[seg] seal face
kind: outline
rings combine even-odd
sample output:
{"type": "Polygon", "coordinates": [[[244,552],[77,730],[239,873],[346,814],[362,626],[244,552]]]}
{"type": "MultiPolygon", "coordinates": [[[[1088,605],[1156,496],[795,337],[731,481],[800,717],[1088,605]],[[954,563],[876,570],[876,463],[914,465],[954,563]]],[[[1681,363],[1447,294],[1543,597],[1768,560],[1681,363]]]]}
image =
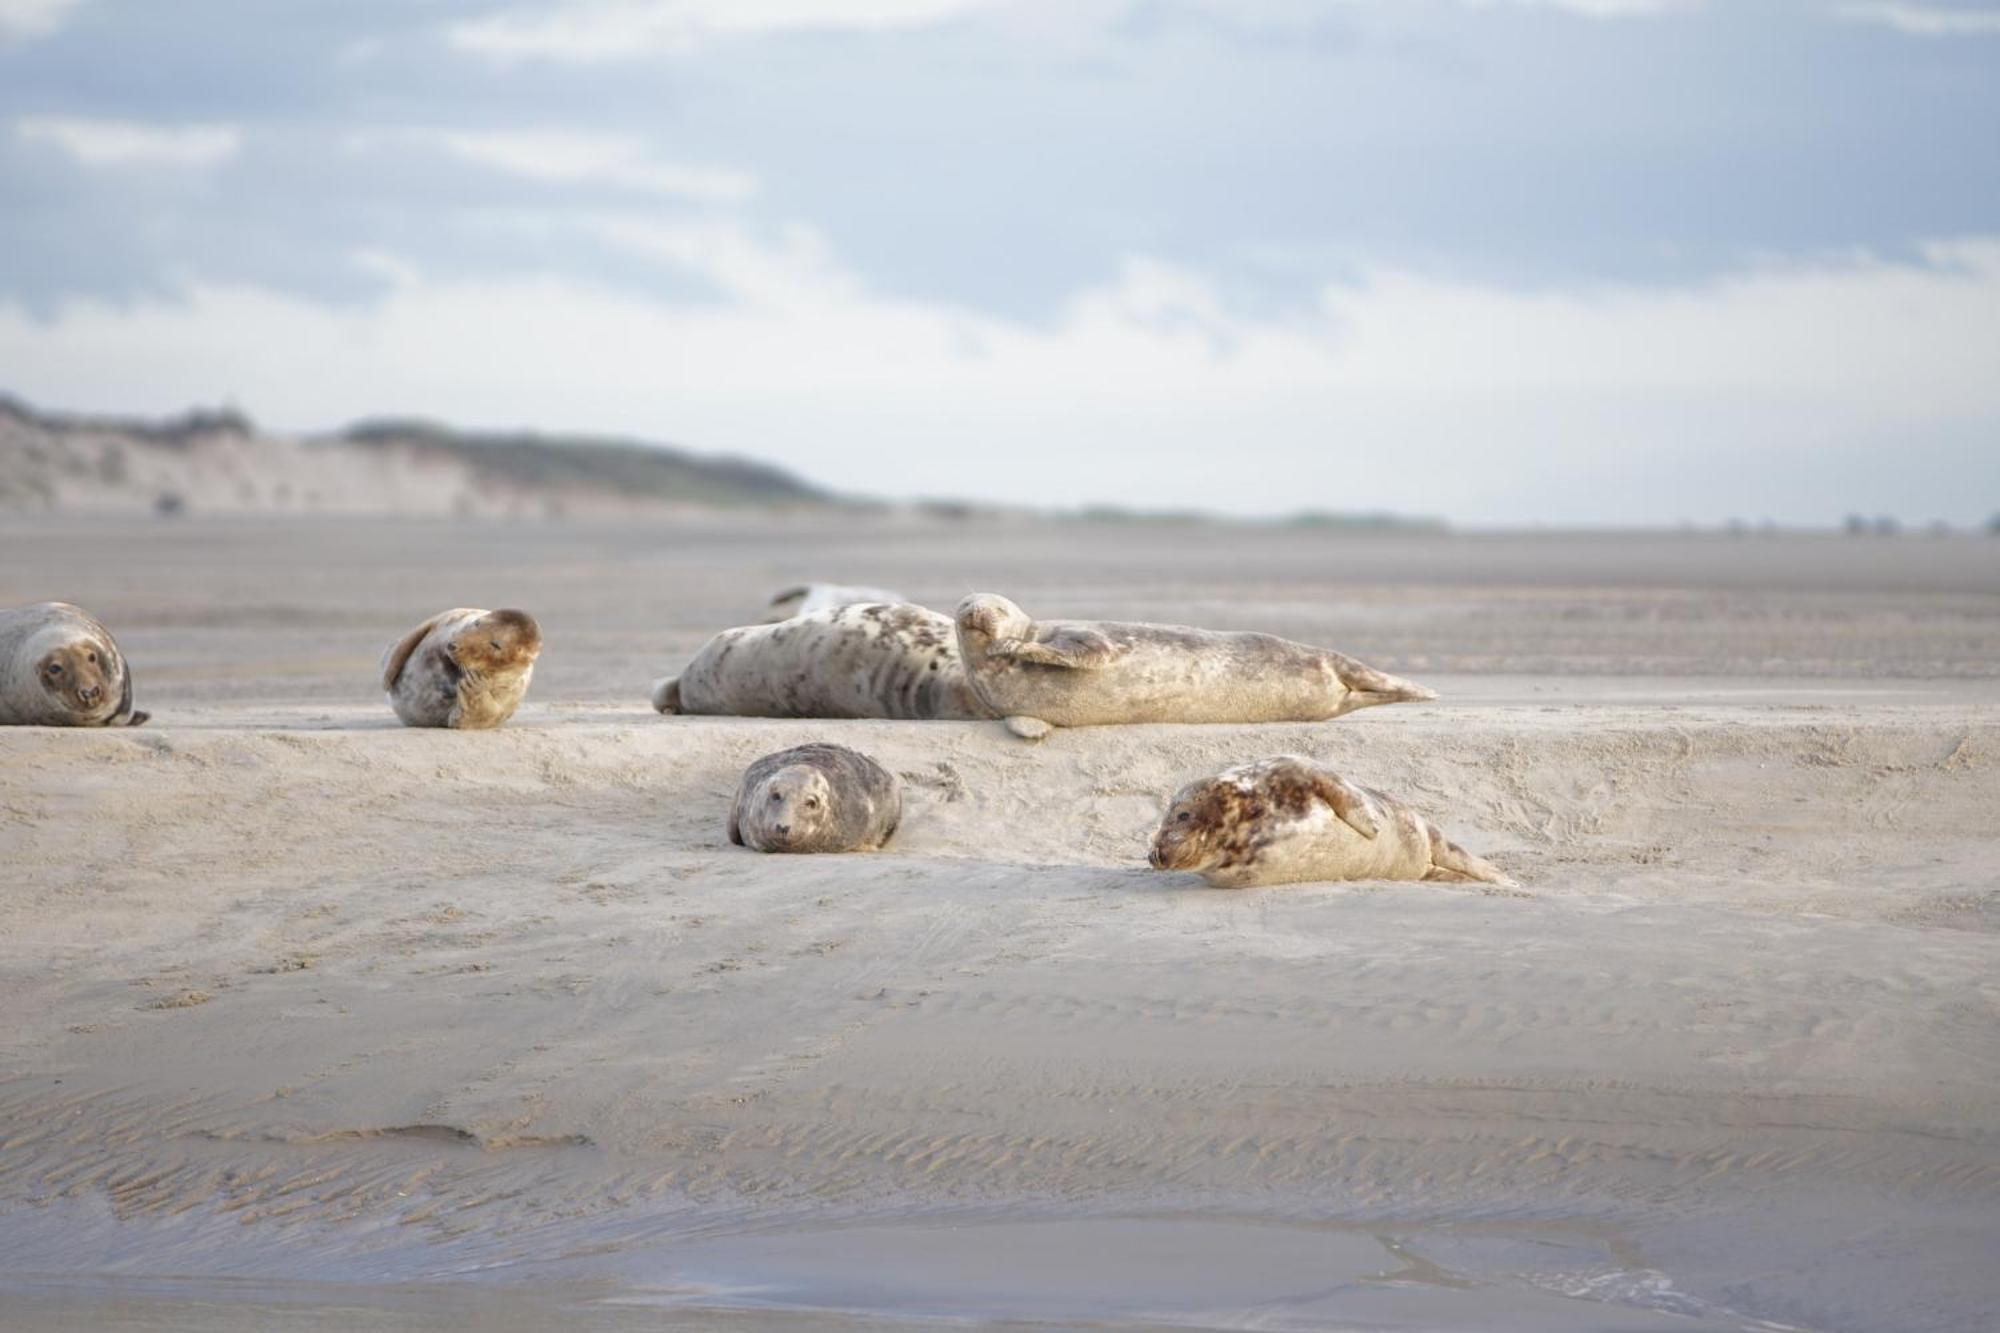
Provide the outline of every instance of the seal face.
{"type": "Polygon", "coordinates": [[[1496,867],[1449,841],[1437,827],[1399,799],[1354,784],[1306,757],[1284,755],[1244,764],[1186,785],[1174,797],[1154,837],[1148,861],[1155,869],[1195,871],[1213,886],[1231,888],[1283,883],[1366,879],[1483,882],[1512,886],[1515,882],[1496,867]]]}
{"type": "Polygon", "coordinates": [[[111,633],[92,616],[71,604],[53,602],[0,611],[0,725],[98,726],[143,724],[150,715],[133,709],[132,675],[111,633]]]}
{"type": "Polygon", "coordinates": [[[952,620],[913,604],[875,602],[849,605],[768,624],[729,629],[711,639],[677,676],[656,684],[653,705],[662,713],[741,716],[926,720],[992,718],[971,688],[959,657],[952,620]]]}
{"type": "Polygon", "coordinates": [[[1431,690],[1376,670],[1342,654],[1269,635],[1128,622],[1036,621],[1005,597],[978,593],[959,604],[954,625],[968,680],[983,703],[1019,734],[1033,736],[1053,726],[1154,722],[1237,723],[1329,720],[1366,706],[1436,698],[1431,690]]]}
{"type": "Polygon", "coordinates": [[[746,769],[731,812],[728,831],[731,842],[764,852],[809,853],[864,851],[881,847],[895,831],[902,811],[896,778],[870,757],[842,746],[814,743],[763,756],[746,769]]]}
{"type": "Polygon", "coordinates": [[[538,622],[525,611],[460,608],[437,614],[416,627],[384,654],[382,684],[398,717],[409,726],[486,729],[499,726],[511,717],[526,693],[542,643],[538,622]]]}

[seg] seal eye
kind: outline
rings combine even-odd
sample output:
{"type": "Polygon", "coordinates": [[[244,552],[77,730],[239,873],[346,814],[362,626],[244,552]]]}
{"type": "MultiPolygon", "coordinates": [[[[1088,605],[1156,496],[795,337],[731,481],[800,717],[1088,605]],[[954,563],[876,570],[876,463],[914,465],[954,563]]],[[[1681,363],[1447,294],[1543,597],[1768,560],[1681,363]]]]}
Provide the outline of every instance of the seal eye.
{"type": "Polygon", "coordinates": [[[88,661],[93,664],[97,663],[99,659],[97,654],[93,651],[88,654],[88,661]]]}
{"type": "Polygon", "coordinates": [[[62,666],[58,663],[50,663],[46,669],[48,675],[52,677],[59,677],[62,673],[62,666]]]}
{"type": "Polygon", "coordinates": [[[1188,822],[1191,817],[1191,812],[1183,811],[1176,816],[1176,822],[1183,823],[1188,822]]]}
{"type": "Polygon", "coordinates": [[[783,799],[781,794],[775,791],[770,793],[769,800],[772,802],[779,802],[783,799]]]}
{"type": "Polygon", "coordinates": [[[811,797],[806,800],[805,805],[806,809],[818,809],[820,805],[820,800],[816,797],[811,797]]]}
{"type": "Polygon", "coordinates": [[[497,640],[489,640],[490,647],[496,652],[501,651],[501,643],[497,640]]]}

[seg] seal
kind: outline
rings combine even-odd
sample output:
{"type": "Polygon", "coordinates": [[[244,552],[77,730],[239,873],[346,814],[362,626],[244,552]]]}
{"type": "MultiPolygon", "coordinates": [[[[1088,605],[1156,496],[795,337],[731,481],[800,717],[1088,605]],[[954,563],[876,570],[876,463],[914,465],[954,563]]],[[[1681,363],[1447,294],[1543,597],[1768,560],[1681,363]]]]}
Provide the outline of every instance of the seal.
{"type": "Polygon", "coordinates": [[[899,593],[879,588],[821,583],[811,583],[784,588],[772,596],[767,609],[764,623],[772,623],[825,610],[865,602],[905,603],[909,600],[899,593]]]}
{"type": "Polygon", "coordinates": [[[1515,882],[1498,868],[1449,841],[1438,827],[1401,800],[1354,784],[1308,758],[1288,754],[1243,764],[1189,784],[1176,793],[1153,839],[1148,862],[1156,869],[1198,872],[1211,886],[1229,888],[1300,882],[1369,879],[1480,882],[1514,887],[1515,882]]]}
{"type": "Polygon", "coordinates": [[[805,615],[775,623],[735,628],[717,635],[698,651],[679,676],[658,681],[651,697],[661,713],[806,718],[860,718],[919,720],[992,718],[966,680],[950,618],[908,603],[863,603],[805,615]]]}
{"type": "Polygon", "coordinates": [[[756,759],[745,772],[728,821],[729,841],[763,852],[810,853],[865,851],[881,848],[896,830],[902,809],[896,778],[870,757],[838,745],[813,742],[756,759]]]}
{"type": "Polygon", "coordinates": [[[398,717],[409,726],[484,729],[498,727],[512,716],[527,691],[542,641],[538,623],[525,611],[459,608],[439,613],[417,626],[386,652],[382,666],[382,684],[398,717]]]}
{"type": "Polygon", "coordinates": [[[958,643],[971,686],[985,705],[1019,735],[1038,740],[1052,727],[1144,722],[1237,723],[1329,720],[1363,707],[1436,698],[1434,691],[1379,671],[1340,653],[1258,633],[1218,632],[1180,626],[1094,621],[1035,621],[1006,597],[977,593],[961,602],[954,616],[958,643]]]}
{"type": "Polygon", "coordinates": [[[0,725],[85,726],[142,725],[151,715],[133,708],[133,676],[113,636],[98,620],[77,606],[59,602],[49,602],[0,611],[0,725]]]}

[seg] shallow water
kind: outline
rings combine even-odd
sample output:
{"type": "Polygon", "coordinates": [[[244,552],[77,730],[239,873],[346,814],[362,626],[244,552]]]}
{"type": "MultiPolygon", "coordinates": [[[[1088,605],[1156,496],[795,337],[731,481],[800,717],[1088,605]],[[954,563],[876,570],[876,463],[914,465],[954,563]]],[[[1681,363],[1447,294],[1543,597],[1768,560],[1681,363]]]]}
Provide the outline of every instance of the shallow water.
{"type": "Polygon", "coordinates": [[[1741,1317],[1685,1294],[1611,1230],[1584,1225],[1332,1226],[1196,1215],[915,1221],[800,1229],[769,1228],[688,1240],[608,1256],[624,1280],[555,1276],[525,1289],[503,1274],[450,1284],[285,1282],[251,1278],[23,1277],[0,1283],[0,1330],[135,1330],[361,1329],[602,1330],[704,1326],[780,1329],[945,1323],[1284,1330],[1519,1330],[1523,1333],[1773,1330],[1784,1326],[1741,1317]]]}

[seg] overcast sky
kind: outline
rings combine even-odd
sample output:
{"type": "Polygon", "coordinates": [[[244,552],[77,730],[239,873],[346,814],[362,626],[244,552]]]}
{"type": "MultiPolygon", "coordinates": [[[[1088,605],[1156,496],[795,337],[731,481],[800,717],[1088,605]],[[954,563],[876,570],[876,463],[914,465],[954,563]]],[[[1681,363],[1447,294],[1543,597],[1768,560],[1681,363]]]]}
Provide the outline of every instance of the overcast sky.
{"type": "Polygon", "coordinates": [[[469,426],[613,432],[766,458],[853,492],[1272,511],[1393,509],[1477,523],[1833,522],[1849,510],[1970,523],[2000,509],[2000,2],[1988,0],[1051,0],[0,0],[0,387],[45,407],[158,413],[229,401],[277,429],[318,431],[368,414],[419,414],[469,426]]]}

